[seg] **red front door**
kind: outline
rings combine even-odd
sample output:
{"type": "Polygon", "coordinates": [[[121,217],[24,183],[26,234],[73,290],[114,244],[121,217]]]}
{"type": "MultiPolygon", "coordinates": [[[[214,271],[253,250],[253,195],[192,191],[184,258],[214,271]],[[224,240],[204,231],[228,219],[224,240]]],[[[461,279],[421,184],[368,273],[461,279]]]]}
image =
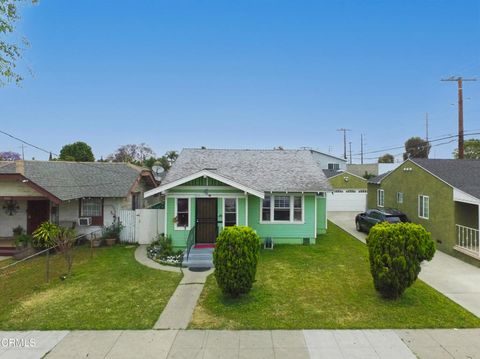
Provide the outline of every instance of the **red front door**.
{"type": "Polygon", "coordinates": [[[33,200],[27,202],[27,234],[32,234],[33,231],[42,223],[49,220],[50,204],[49,200],[33,200]]]}

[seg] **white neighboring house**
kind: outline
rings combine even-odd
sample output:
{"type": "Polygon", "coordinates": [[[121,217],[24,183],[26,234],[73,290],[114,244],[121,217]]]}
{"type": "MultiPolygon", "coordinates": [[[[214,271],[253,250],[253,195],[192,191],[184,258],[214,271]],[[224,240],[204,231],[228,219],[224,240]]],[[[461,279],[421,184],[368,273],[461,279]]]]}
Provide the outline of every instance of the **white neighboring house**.
{"type": "Polygon", "coordinates": [[[13,237],[12,229],[18,226],[22,227],[27,234],[31,234],[42,222],[49,220],[55,223],[66,226],[74,226],[78,234],[89,233],[100,230],[103,226],[110,225],[120,209],[136,209],[144,207],[144,192],[158,186],[150,170],[124,163],[84,162],[42,161],[13,161],[11,162],[0,162],[0,239],[4,239],[0,247],[13,237]]]}
{"type": "Polygon", "coordinates": [[[347,160],[330,154],[325,153],[315,150],[310,150],[315,160],[318,164],[322,170],[345,171],[347,166],[347,160]]]}

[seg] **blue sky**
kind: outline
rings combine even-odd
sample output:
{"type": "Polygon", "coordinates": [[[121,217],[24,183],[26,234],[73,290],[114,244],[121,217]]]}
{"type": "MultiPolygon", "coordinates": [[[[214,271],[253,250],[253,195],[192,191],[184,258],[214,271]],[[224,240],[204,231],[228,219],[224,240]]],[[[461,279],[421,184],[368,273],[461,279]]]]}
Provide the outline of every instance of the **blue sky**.
{"type": "MultiPolygon", "coordinates": [[[[26,52],[23,63],[34,71],[20,87],[0,88],[1,129],[57,153],[63,144],[81,140],[91,144],[97,158],[108,155],[121,144],[146,142],[160,155],[168,150],[204,146],[215,148],[272,148],[279,145],[288,148],[311,147],[336,154],[343,154],[343,137],[336,129],[346,126],[356,162],[360,146],[360,133],[366,134],[366,152],[399,145],[412,135],[425,136],[424,122],[425,112],[430,112],[430,137],[455,133],[457,119],[456,84],[441,82],[441,78],[453,75],[480,76],[480,6],[478,1],[286,1],[274,0],[236,1],[75,1],[41,0],[39,5],[24,7],[18,31],[29,39],[31,46],[26,52]]],[[[480,81],[465,84],[465,130],[480,132],[480,85],[480,81]]],[[[455,143],[433,147],[431,154],[439,158],[450,157],[455,143]]],[[[1,136],[0,150],[20,150],[19,143],[1,136]]],[[[26,158],[47,159],[46,154],[27,147],[26,158]]],[[[401,150],[389,151],[397,155],[401,150]]]]}

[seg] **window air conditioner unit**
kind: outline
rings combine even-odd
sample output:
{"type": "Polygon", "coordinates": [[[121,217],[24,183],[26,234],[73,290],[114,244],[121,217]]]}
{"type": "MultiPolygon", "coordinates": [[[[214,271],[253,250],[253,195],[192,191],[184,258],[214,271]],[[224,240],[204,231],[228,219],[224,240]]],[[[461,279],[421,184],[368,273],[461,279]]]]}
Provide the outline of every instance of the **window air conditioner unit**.
{"type": "Polygon", "coordinates": [[[81,226],[90,226],[91,224],[91,218],[89,217],[82,217],[78,219],[78,224],[81,226]]]}

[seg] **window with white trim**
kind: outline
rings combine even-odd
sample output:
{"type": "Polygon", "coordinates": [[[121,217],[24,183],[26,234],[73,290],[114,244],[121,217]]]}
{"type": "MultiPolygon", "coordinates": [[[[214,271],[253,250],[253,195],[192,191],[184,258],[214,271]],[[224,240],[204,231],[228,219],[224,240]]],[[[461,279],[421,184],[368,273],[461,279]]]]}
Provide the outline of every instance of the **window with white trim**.
{"type": "Polygon", "coordinates": [[[236,207],[237,202],[236,198],[225,198],[224,201],[224,226],[226,227],[231,226],[235,226],[237,223],[237,205],[236,207]]]}
{"type": "Polygon", "coordinates": [[[429,196],[419,195],[418,200],[418,216],[421,218],[425,219],[429,219],[429,196]]]}
{"type": "Polygon", "coordinates": [[[303,221],[302,198],[301,196],[294,196],[293,205],[293,221],[298,222],[299,222],[303,221]]]}
{"type": "Polygon", "coordinates": [[[397,200],[397,203],[402,204],[403,202],[404,195],[403,192],[397,192],[396,196],[397,200]]]}
{"type": "Polygon", "coordinates": [[[290,197],[288,196],[274,196],[274,213],[273,217],[274,221],[289,221],[290,219],[290,197]]]}
{"type": "Polygon", "coordinates": [[[270,221],[271,219],[271,196],[267,195],[266,195],[262,201],[262,221],[270,221]]]}
{"type": "Polygon", "coordinates": [[[102,199],[100,198],[83,198],[85,199],[81,199],[81,211],[80,216],[83,217],[101,217],[102,215],[102,199]]]}
{"type": "Polygon", "coordinates": [[[289,222],[293,223],[298,222],[303,222],[303,196],[287,195],[267,195],[262,202],[262,207],[261,222],[289,222]]]}
{"type": "Polygon", "coordinates": [[[377,192],[377,206],[380,207],[384,207],[384,190],[382,189],[378,189],[377,192]]]}
{"type": "Polygon", "coordinates": [[[338,163],[328,163],[328,169],[331,170],[339,170],[340,168],[340,164],[338,163]]]}
{"type": "Polygon", "coordinates": [[[176,201],[176,220],[177,218],[176,225],[178,227],[183,227],[185,228],[189,226],[189,199],[187,198],[177,198],[176,201]]]}

